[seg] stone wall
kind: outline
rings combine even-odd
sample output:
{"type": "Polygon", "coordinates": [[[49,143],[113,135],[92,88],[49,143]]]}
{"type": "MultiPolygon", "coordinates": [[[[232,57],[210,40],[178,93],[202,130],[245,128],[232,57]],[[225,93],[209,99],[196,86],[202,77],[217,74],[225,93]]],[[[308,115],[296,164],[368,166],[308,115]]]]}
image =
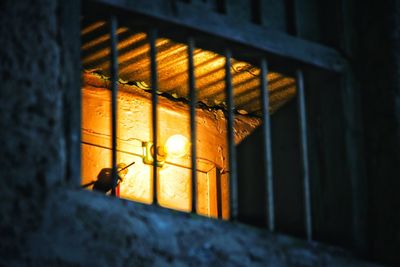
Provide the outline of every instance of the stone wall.
{"type": "MultiPolygon", "coordinates": [[[[43,223],[43,214],[48,192],[57,187],[66,186],[70,163],[69,157],[73,155],[73,147],[66,122],[74,118],[73,112],[66,121],[64,111],[68,109],[68,96],[70,87],[76,88],[79,78],[74,76],[74,71],[79,58],[75,42],[72,47],[65,38],[68,31],[68,38],[79,37],[79,31],[71,31],[64,27],[65,12],[68,11],[71,18],[80,13],[76,0],[66,4],[61,1],[32,1],[28,2],[14,1],[0,1],[0,78],[1,82],[0,97],[0,177],[3,184],[0,188],[0,250],[2,265],[10,261],[19,259],[23,251],[30,252],[28,241],[32,233],[38,230],[43,223]]],[[[69,28],[79,27],[79,17],[75,16],[75,21],[70,21],[69,28]]],[[[74,103],[79,110],[79,102],[74,103]]]]}
{"type": "Polygon", "coordinates": [[[357,266],[372,267],[376,265],[358,261],[342,251],[313,243],[307,243],[300,240],[276,234],[273,235],[262,229],[211,219],[119,199],[115,199],[95,193],[78,190],[63,190],[52,193],[43,213],[44,222],[29,240],[29,251],[24,251],[21,256],[34,266],[204,266],[342,266],[357,266]]]}

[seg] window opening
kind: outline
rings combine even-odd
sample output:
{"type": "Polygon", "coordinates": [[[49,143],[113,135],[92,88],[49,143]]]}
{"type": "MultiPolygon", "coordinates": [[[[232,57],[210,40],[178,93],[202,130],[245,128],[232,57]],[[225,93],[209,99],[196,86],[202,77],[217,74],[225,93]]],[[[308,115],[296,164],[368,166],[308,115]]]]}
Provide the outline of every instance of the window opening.
{"type": "MultiPolygon", "coordinates": [[[[269,123],[262,122],[296,95],[295,79],[275,72],[267,72],[267,64],[265,59],[260,60],[260,67],[232,58],[228,48],[223,55],[196,47],[195,39],[189,37],[185,44],[157,35],[157,31],[137,31],[121,25],[114,29],[118,40],[114,58],[118,59],[118,75],[116,83],[118,91],[116,114],[116,156],[115,169],[119,175],[116,194],[120,197],[148,204],[155,203],[168,208],[189,212],[195,207],[198,214],[218,218],[235,218],[237,213],[237,199],[234,179],[236,172],[231,171],[235,161],[234,154],[235,146],[260,126],[264,125],[265,144],[266,164],[271,167],[269,123]],[[259,89],[268,87],[269,94],[259,89]],[[157,131],[156,140],[151,134],[157,131]],[[193,191],[197,192],[193,198],[193,191]]],[[[110,68],[111,51],[109,22],[102,20],[84,20],[82,30],[82,56],[83,70],[82,107],[82,184],[93,190],[95,179],[112,170],[112,128],[110,122],[112,115],[110,87],[113,83],[110,68]]],[[[272,167],[267,176],[269,193],[265,203],[270,203],[269,229],[274,230],[273,214],[272,167]]]]}

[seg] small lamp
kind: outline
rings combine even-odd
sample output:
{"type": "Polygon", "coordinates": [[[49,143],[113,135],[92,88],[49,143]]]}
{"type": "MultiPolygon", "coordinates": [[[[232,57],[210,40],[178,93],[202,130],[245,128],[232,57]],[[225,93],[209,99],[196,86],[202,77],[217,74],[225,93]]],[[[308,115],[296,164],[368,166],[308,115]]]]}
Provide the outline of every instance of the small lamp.
{"type": "Polygon", "coordinates": [[[187,155],[189,151],[190,147],[190,144],[188,140],[185,136],[178,134],[170,136],[167,140],[167,141],[164,146],[165,150],[167,153],[167,155],[176,158],[181,158],[187,155]]]}
{"type": "Polygon", "coordinates": [[[156,151],[157,155],[157,160],[156,164],[159,168],[163,166],[167,157],[181,158],[187,155],[189,151],[190,147],[190,143],[186,137],[180,134],[176,134],[169,137],[166,142],[163,146],[159,146],[155,150],[152,142],[142,142],[143,152],[143,162],[146,164],[152,165],[154,161],[154,156],[153,156],[156,151]]]}

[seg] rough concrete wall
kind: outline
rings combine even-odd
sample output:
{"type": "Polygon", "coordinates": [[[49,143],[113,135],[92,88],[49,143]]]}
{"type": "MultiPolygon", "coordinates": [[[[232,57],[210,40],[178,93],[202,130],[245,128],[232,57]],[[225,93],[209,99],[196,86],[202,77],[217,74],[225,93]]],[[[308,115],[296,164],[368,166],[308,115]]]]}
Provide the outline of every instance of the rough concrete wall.
{"type": "Polygon", "coordinates": [[[272,235],[264,230],[227,222],[213,220],[188,214],[175,212],[158,207],[135,203],[81,190],[64,190],[54,193],[47,204],[44,214],[45,222],[37,232],[29,241],[31,246],[31,253],[28,257],[32,266],[198,266],[335,266],[359,266],[372,267],[376,265],[356,261],[342,251],[278,235],[272,235]]]}
{"type": "Polygon", "coordinates": [[[188,2],[193,5],[197,5],[201,9],[209,10],[222,13],[232,17],[245,23],[253,23],[260,24],[261,26],[285,32],[287,28],[286,22],[288,15],[287,7],[285,10],[285,5],[287,5],[287,1],[281,0],[259,0],[255,1],[241,0],[231,0],[227,1],[215,0],[179,0],[184,2],[188,2]]]}
{"type": "Polygon", "coordinates": [[[66,163],[66,142],[63,116],[64,90],[62,86],[68,78],[62,66],[65,59],[62,53],[64,48],[59,25],[59,1],[9,1],[0,2],[0,115],[0,176],[2,184],[0,188],[0,252],[3,259],[16,258],[26,249],[28,236],[38,228],[42,221],[42,211],[45,200],[45,191],[65,183],[66,163]]]}

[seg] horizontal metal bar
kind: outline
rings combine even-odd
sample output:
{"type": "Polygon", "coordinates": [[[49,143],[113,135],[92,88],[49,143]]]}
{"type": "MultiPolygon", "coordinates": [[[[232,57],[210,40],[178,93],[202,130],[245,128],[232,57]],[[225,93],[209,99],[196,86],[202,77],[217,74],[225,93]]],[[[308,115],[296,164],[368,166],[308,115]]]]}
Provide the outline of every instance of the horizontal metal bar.
{"type": "Polygon", "coordinates": [[[151,83],[152,117],[152,133],[154,150],[153,155],[153,204],[158,204],[157,189],[158,173],[157,162],[157,152],[156,154],[158,143],[158,127],[157,123],[158,119],[157,113],[158,99],[157,90],[158,92],[158,86],[157,63],[157,47],[156,49],[157,29],[153,29],[148,32],[148,38],[150,46],[151,75],[151,83]]]}
{"type": "Polygon", "coordinates": [[[238,215],[238,190],[237,173],[236,152],[234,140],[234,107],[233,92],[231,70],[231,53],[229,49],[226,49],[224,54],[226,62],[225,63],[225,81],[227,109],[227,133],[228,149],[229,167],[230,203],[230,208],[231,220],[236,220],[238,215]]]}
{"type": "MultiPolygon", "coordinates": [[[[175,1],[174,5],[170,5],[168,1],[160,0],[154,0],[150,1],[146,0],[127,1],[117,0],[94,0],[90,1],[84,1],[83,6],[84,14],[90,14],[93,9],[90,4],[102,3],[106,5],[102,12],[110,12],[110,5],[118,9],[118,11],[126,11],[133,14],[129,18],[129,23],[127,19],[124,19],[128,24],[137,19],[136,23],[143,27],[147,25],[156,25],[167,36],[174,36],[179,37],[185,32],[190,32],[191,36],[195,37],[200,36],[213,38],[211,43],[206,40],[197,46],[213,50],[223,53],[221,49],[222,45],[230,47],[237,57],[246,60],[252,60],[248,57],[258,58],[259,54],[268,54],[270,65],[274,65],[280,61],[291,61],[283,63],[287,66],[290,63],[295,66],[307,64],[313,66],[333,71],[342,71],[346,61],[335,49],[295,37],[285,33],[272,30],[250,23],[237,20],[236,18],[208,11],[203,12],[199,11],[199,7],[185,3],[181,1],[175,1]],[[250,48],[252,53],[243,50],[244,47],[250,48]]],[[[100,11],[97,5],[96,12],[100,11]]]]}
{"type": "Polygon", "coordinates": [[[262,130],[264,142],[263,147],[263,165],[265,168],[265,172],[264,176],[266,180],[266,189],[267,199],[266,199],[268,210],[268,228],[272,233],[275,229],[275,217],[274,194],[273,172],[272,159],[272,154],[271,131],[270,119],[269,106],[269,97],[267,76],[268,72],[266,59],[262,58],[260,62],[260,71],[261,69],[260,77],[261,81],[260,82],[261,97],[262,107],[262,120],[263,118],[262,130]]]}
{"type": "Polygon", "coordinates": [[[305,98],[304,81],[303,72],[300,70],[296,70],[296,85],[298,93],[298,103],[300,132],[301,150],[302,176],[303,180],[305,220],[306,234],[307,240],[312,241],[312,223],[311,204],[310,181],[309,169],[308,148],[307,122],[306,115],[305,98]]]}
{"type": "Polygon", "coordinates": [[[115,16],[110,16],[110,47],[111,51],[110,56],[111,65],[110,63],[111,85],[111,131],[112,129],[111,138],[111,145],[112,151],[111,155],[112,159],[112,188],[111,195],[116,196],[116,188],[118,179],[117,164],[117,108],[118,86],[118,63],[117,36],[116,32],[117,28],[117,20],[115,16]]]}
{"type": "Polygon", "coordinates": [[[193,54],[195,46],[193,38],[188,38],[188,71],[189,77],[188,81],[190,98],[190,120],[191,142],[191,165],[192,187],[192,212],[196,212],[197,192],[197,162],[196,157],[197,159],[196,140],[197,140],[196,133],[196,106],[197,100],[195,80],[194,67],[194,61],[193,54]]]}

